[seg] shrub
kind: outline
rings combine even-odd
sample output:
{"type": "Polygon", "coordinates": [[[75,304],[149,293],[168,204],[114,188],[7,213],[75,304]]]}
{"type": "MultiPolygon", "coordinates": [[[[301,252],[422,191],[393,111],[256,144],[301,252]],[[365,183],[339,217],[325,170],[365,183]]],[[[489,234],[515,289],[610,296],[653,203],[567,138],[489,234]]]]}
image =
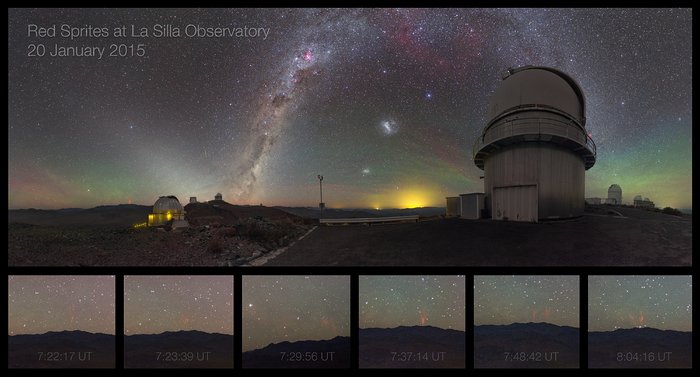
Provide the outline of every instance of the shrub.
{"type": "Polygon", "coordinates": [[[682,212],[677,209],[669,207],[666,207],[661,210],[662,213],[671,215],[682,216],[683,214],[682,212]]]}
{"type": "Polygon", "coordinates": [[[215,236],[216,237],[222,238],[233,237],[237,235],[237,232],[235,228],[229,227],[223,227],[221,228],[220,228],[216,231],[215,236]]]}
{"type": "Polygon", "coordinates": [[[289,219],[283,219],[273,222],[263,218],[256,217],[243,220],[239,226],[240,235],[248,238],[252,240],[267,244],[275,244],[282,246],[288,243],[293,236],[299,233],[301,229],[299,226],[289,219]]]}
{"type": "Polygon", "coordinates": [[[218,236],[212,238],[209,242],[206,250],[212,253],[219,253],[223,252],[224,246],[223,248],[224,244],[222,238],[218,236]]]}

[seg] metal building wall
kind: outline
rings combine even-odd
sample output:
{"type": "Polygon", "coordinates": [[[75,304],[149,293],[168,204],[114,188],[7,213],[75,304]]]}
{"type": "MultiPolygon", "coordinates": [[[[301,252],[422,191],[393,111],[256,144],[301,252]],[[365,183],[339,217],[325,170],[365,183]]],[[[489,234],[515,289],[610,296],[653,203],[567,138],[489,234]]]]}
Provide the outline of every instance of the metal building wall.
{"type": "MultiPolygon", "coordinates": [[[[572,152],[549,143],[537,142],[523,142],[503,149],[489,156],[484,162],[485,190],[487,197],[487,206],[491,211],[492,216],[496,218],[493,207],[494,191],[495,187],[505,188],[510,187],[535,185],[537,192],[537,218],[541,219],[579,216],[583,214],[585,189],[585,168],[582,158],[572,152]]],[[[524,207],[516,207],[515,201],[510,201],[512,208],[506,209],[507,213],[525,211],[524,207]]],[[[529,195],[518,191],[511,191],[520,195],[529,195]]],[[[510,216],[509,220],[516,220],[510,216]]]]}
{"type": "Polygon", "coordinates": [[[492,218],[499,220],[505,220],[531,222],[537,222],[538,218],[538,202],[537,185],[524,185],[518,186],[493,187],[493,211],[492,218]]]}
{"type": "Polygon", "coordinates": [[[446,197],[446,216],[448,217],[452,217],[459,216],[460,214],[460,197],[446,197]]]}
{"type": "Polygon", "coordinates": [[[460,197],[461,212],[460,215],[461,218],[470,219],[476,220],[481,218],[481,211],[484,207],[484,193],[472,193],[470,194],[461,194],[460,197]]]}

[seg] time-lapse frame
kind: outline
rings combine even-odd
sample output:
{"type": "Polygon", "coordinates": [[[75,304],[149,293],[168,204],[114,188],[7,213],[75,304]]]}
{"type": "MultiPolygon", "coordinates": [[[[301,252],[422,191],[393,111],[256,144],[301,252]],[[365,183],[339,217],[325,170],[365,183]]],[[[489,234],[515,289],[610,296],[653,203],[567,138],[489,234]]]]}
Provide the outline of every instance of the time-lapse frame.
{"type": "Polygon", "coordinates": [[[8,368],[114,368],[116,363],[115,342],[115,275],[8,275],[8,368]]]}
{"type": "Polygon", "coordinates": [[[466,368],[465,296],[465,276],[427,275],[360,275],[359,280],[359,324],[358,339],[360,368],[466,368]]]}
{"type": "Polygon", "coordinates": [[[124,275],[124,368],[234,368],[234,291],[233,276],[209,275],[124,275]]]}
{"type": "Polygon", "coordinates": [[[691,368],[693,359],[692,328],[692,276],[684,275],[597,275],[588,277],[588,368],[691,368]]]}
{"type": "Polygon", "coordinates": [[[350,276],[340,275],[244,275],[242,280],[242,368],[350,368],[352,343],[350,335],[350,276]]]}
{"type": "Polygon", "coordinates": [[[580,364],[580,299],[579,276],[561,275],[475,275],[474,280],[474,368],[578,368],[580,364]]]}

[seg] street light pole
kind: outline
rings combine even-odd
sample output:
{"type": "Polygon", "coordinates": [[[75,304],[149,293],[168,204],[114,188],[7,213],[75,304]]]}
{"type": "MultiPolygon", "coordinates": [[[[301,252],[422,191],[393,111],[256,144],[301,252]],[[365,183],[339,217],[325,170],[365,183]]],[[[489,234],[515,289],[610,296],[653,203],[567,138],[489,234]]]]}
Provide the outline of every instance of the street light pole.
{"type": "Polygon", "coordinates": [[[325,208],[325,204],[323,201],[322,191],[322,187],[323,175],[318,175],[317,178],[319,179],[320,195],[320,199],[319,208],[323,210],[324,206],[325,208]]]}

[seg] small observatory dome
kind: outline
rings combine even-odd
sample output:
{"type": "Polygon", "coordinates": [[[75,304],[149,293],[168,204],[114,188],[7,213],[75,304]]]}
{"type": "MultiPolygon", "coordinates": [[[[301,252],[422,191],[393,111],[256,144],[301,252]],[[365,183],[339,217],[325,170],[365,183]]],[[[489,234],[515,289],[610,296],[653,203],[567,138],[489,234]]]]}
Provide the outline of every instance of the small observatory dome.
{"type": "Polygon", "coordinates": [[[611,204],[622,204],[622,192],[621,187],[617,184],[613,184],[609,187],[608,192],[608,203],[611,204]]]}
{"type": "Polygon", "coordinates": [[[148,226],[159,226],[173,222],[173,225],[179,221],[183,221],[185,215],[184,210],[177,197],[170,195],[172,196],[161,196],[155,203],[153,207],[153,212],[148,215],[148,226]]]}
{"type": "Polygon", "coordinates": [[[174,214],[183,212],[183,208],[176,196],[161,196],[155,203],[153,207],[153,213],[158,214],[171,212],[169,213],[174,214]]]}

